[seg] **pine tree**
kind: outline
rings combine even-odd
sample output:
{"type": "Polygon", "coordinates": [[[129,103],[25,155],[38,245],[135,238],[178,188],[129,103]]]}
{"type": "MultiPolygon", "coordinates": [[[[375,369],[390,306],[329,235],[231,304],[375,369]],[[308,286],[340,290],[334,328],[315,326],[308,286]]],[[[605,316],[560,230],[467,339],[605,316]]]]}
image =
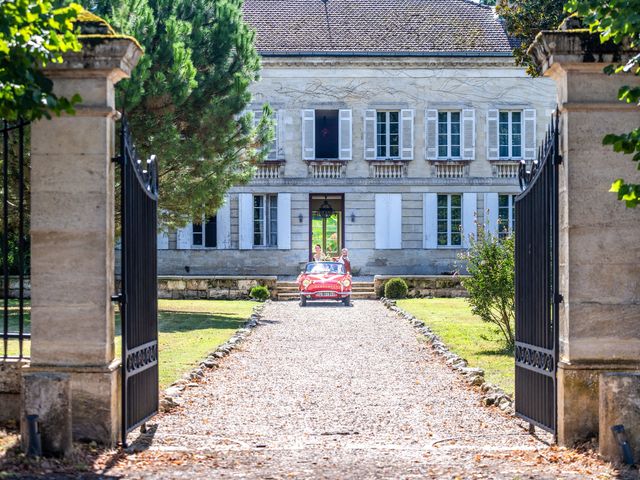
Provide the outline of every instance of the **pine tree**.
{"type": "Polygon", "coordinates": [[[160,208],[163,224],[172,227],[213,214],[220,205],[227,190],[233,186],[250,180],[254,172],[254,166],[265,158],[269,143],[273,137],[271,111],[267,105],[259,125],[254,127],[252,114],[243,112],[251,100],[250,85],[259,79],[260,61],[254,45],[254,32],[244,23],[242,15],[242,0],[83,0],[84,6],[107,20],[119,32],[134,36],[143,46],[145,53],[130,79],[118,83],[117,100],[118,108],[125,112],[132,128],[138,150],[143,158],[150,154],[156,154],[159,162],[160,208]]]}

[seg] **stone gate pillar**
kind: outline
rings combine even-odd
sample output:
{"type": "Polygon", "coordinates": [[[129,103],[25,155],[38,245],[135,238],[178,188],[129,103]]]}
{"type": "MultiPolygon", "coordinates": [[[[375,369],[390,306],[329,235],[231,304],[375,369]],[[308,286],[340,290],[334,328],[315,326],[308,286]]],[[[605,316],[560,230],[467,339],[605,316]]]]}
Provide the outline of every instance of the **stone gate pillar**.
{"type": "Polygon", "coordinates": [[[115,104],[114,84],[130,75],[142,52],[135,40],[114,34],[110,26],[96,18],[82,25],[82,31],[91,34],[82,38],[82,52],[65,55],[65,63],[48,66],[45,73],[54,81],[54,92],[70,97],[77,92],[83,98],[74,116],[66,115],[32,124],[31,215],[31,239],[32,329],[31,362],[28,372],[51,372],[70,374],[71,380],[73,438],[93,440],[109,445],[116,442],[120,428],[119,363],[114,354],[114,311],[110,298],[114,291],[114,190],[115,104]]]}
{"type": "Polygon", "coordinates": [[[539,35],[529,52],[542,67],[545,75],[556,81],[561,119],[561,148],[563,159],[559,174],[560,292],[565,299],[560,308],[560,346],[558,372],[558,434],[560,443],[568,445],[598,434],[599,374],[605,371],[640,370],[640,215],[640,210],[627,209],[609,190],[611,183],[619,177],[638,182],[638,173],[629,155],[615,154],[610,147],[601,145],[605,134],[628,132],[640,125],[640,108],[617,101],[618,88],[624,85],[638,85],[640,79],[632,75],[605,75],[602,68],[614,61],[623,62],[633,54],[608,44],[602,45],[598,37],[581,30],[546,31],[539,35]]]}

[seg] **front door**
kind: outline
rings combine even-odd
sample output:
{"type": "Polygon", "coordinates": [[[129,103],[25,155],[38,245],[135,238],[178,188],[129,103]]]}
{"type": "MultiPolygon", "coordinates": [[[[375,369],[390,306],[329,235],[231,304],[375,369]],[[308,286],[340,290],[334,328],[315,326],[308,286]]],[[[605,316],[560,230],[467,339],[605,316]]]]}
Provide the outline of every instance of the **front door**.
{"type": "Polygon", "coordinates": [[[343,237],[343,220],[344,215],[343,208],[343,196],[334,194],[332,195],[311,195],[310,202],[311,233],[310,238],[310,259],[312,259],[315,246],[319,244],[327,257],[338,257],[344,244],[343,237]]]}

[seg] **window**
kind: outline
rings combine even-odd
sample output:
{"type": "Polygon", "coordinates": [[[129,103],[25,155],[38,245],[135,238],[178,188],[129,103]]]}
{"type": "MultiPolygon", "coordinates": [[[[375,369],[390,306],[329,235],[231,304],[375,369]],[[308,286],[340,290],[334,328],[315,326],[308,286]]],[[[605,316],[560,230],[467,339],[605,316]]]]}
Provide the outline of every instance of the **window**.
{"type": "Polygon", "coordinates": [[[459,158],[461,155],[461,113],[458,111],[438,112],[438,158],[459,158]]]}
{"type": "Polygon", "coordinates": [[[318,159],[339,159],[339,110],[315,110],[315,142],[316,148],[315,157],[318,159]]]}
{"type": "Polygon", "coordinates": [[[277,195],[255,195],[253,207],[254,213],[254,246],[276,247],[278,243],[277,212],[277,195]]]}
{"type": "Polygon", "coordinates": [[[204,227],[202,223],[193,223],[192,240],[192,246],[196,247],[217,248],[217,216],[212,216],[204,223],[204,227]]]}
{"type": "Polygon", "coordinates": [[[439,194],[437,197],[437,246],[461,246],[462,242],[461,223],[462,225],[462,195],[458,194],[445,195],[439,194]]]}
{"type": "Polygon", "coordinates": [[[399,123],[400,111],[376,111],[376,118],[377,152],[376,154],[378,158],[400,158],[400,146],[399,123]]]}
{"type": "Polygon", "coordinates": [[[506,238],[514,232],[515,224],[515,195],[502,194],[498,196],[498,234],[499,238],[506,238]]]}
{"type": "Polygon", "coordinates": [[[518,158],[522,157],[522,111],[499,111],[499,154],[500,158],[518,158]]]}

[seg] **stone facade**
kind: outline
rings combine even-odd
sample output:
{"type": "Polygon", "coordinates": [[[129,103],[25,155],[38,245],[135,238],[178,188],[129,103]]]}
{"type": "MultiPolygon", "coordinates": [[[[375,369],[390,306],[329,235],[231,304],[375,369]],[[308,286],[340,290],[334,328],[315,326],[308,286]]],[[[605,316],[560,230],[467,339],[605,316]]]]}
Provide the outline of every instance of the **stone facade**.
{"type": "Polygon", "coordinates": [[[465,235],[475,233],[477,223],[487,223],[494,231],[497,227],[497,194],[515,194],[520,191],[516,177],[519,157],[496,158],[494,140],[497,136],[495,117],[498,111],[527,112],[531,117],[527,136],[530,146],[522,155],[533,158],[538,138],[542,138],[555,102],[554,84],[548,79],[530,79],[521,68],[516,68],[511,56],[484,56],[366,57],[334,56],[264,57],[261,79],[254,87],[251,109],[259,111],[266,102],[276,111],[277,135],[271,162],[259,168],[254,179],[249,185],[232,189],[217,221],[218,248],[202,248],[193,246],[191,226],[160,238],[159,271],[160,275],[293,275],[299,273],[299,263],[309,260],[310,244],[311,195],[339,196],[344,228],[341,242],[349,249],[355,275],[416,275],[448,273],[458,268],[457,255],[465,245],[438,247],[432,240],[436,236],[437,220],[429,199],[438,194],[461,194],[463,198],[463,230],[465,235]],[[428,143],[433,133],[426,124],[433,111],[464,111],[474,116],[468,159],[434,158],[428,143]],[[309,159],[303,116],[316,110],[345,111],[350,133],[341,134],[347,160],[309,159]],[[366,117],[369,111],[411,112],[404,138],[403,159],[368,158],[366,117]],[[287,199],[279,207],[278,222],[278,235],[285,240],[269,248],[243,244],[242,238],[253,238],[253,218],[242,217],[242,204],[249,195],[274,195],[287,199]],[[398,207],[381,214],[380,209],[390,194],[397,196],[398,207]],[[384,245],[378,239],[381,229],[391,230],[392,244],[384,245]]]}

